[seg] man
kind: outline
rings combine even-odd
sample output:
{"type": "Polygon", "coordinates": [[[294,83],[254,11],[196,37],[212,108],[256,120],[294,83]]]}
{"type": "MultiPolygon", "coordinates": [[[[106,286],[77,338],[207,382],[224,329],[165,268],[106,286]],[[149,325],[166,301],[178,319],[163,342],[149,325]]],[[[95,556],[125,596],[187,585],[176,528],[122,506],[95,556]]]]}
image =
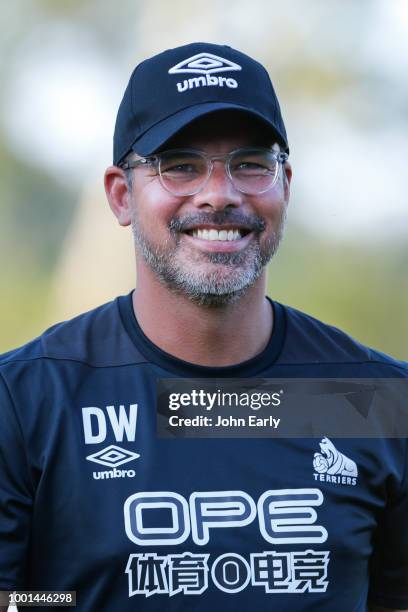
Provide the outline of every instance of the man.
{"type": "Polygon", "coordinates": [[[137,289],[131,294],[51,329],[27,346],[3,356],[1,363],[0,588],[76,591],[78,610],[300,610],[400,610],[408,608],[408,512],[407,443],[406,439],[226,438],[159,437],[155,432],[158,379],[194,379],[248,379],[407,378],[407,366],[361,345],[338,330],[266,298],[266,265],[279,246],[287,209],[291,176],[286,132],[275,92],[263,66],[231,47],[196,43],[166,51],[141,63],[133,73],[119,109],[114,138],[114,164],[105,171],[105,186],[109,203],[121,226],[132,225],[137,259],[137,289]]]}

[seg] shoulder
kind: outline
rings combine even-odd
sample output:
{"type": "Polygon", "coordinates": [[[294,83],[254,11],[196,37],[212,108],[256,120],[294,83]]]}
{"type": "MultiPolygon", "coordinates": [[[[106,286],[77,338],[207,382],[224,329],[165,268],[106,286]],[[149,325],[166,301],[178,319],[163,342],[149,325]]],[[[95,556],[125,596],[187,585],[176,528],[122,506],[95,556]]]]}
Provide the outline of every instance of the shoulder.
{"type": "Polygon", "coordinates": [[[327,364],[350,365],[355,367],[359,365],[373,372],[377,376],[385,376],[408,377],[408,363],[396,359],[379,351],[364,345],[343,331],[336,327],[323,322],[308,314],[287,306],[283,306],[286,320],[286,337],[282,352],[280,361],[296,364],[327,364]]]}
{"type": "Polygon", "coordinates": [[[51,327],[38,337],[23,346],[8,352],[0,356],[0,370],[4,370],[9,366],[14,365],[48,361],[68,361],[77,362],[97,367],[116,365],[134,360],[138,354],[127,334],[122,323],[119,305],[120,300],[126,299],[126,296],[116,299],[66,321],[57,324],[51,327]]]}

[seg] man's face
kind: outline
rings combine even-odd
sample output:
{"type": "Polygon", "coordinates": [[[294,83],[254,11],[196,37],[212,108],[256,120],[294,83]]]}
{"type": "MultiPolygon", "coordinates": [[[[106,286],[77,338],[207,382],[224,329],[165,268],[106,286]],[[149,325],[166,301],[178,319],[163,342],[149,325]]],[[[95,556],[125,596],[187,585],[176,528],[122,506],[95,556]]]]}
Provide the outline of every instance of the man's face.
{"type": "MultiPolygon", "coordinates": [[[[133,233],[137,252],[165,286],[187,296],[196,303],[209,306],[219,306],[233,302],[258,280],[266,265],[276,251],[282,236],[288,197],[288,180],[282,168],[277,181],[267,192],[256,195],[246,195],[235,189],[227,175],[223,161],[215,161],[212,175],[202,191],[192,196],[174,196],[164,189],[154,169],[140,166],[132,174],[131,215],[133,233]],[[212,240],[216,234],[210,230],[228,231],[228,240],[225,234],[217,235],[222,240],[212,240]]],[[[231,113],[221,113],[202,119],[187,127],[165,146],[166,150],[177,148],[192,148],[214,155],[224,155],[237,148],[251,146],[271,146],[271,141],[265,135],[265,130],[249,118],[231,113]]],[[[142,272],[143,266],[139,266],[138,273],[142,272]]],[[[290,179],[290,169],[286,171],[290,179]]]]}

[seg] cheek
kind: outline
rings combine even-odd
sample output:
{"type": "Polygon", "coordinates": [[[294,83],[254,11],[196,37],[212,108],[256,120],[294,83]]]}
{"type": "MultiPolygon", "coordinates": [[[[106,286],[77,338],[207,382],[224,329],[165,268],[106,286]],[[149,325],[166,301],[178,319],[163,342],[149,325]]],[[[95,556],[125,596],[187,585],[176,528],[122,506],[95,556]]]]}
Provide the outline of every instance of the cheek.
{"type": "Polygon", "coordinates": [[[180,201],[166,192],[157,181],[150,181],[150,182],[134,192],[134,211],[135,215],[142,227],[154,234],[159,234],[165,227],[166,231],[171,220],[175,215],[180,205],[180,201]]]}
{"type": "Polygon", "coordinates": [[[266,230],[275,228],[281,221],[284,215],[286,208],[286,203],[284,199],[284,195],[282,189],[274,189],[273,194],[269,194],[268,197],[263,198],[259,203],[256,210],[258,215],[266,222],[266,230]]]}

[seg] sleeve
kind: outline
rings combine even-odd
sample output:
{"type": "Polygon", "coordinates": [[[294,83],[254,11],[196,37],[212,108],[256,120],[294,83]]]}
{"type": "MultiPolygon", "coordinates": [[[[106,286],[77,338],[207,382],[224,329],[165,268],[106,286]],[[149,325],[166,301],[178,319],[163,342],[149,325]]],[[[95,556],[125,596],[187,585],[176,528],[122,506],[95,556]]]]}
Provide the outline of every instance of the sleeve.
{"type": "Polygon", "coordinates": [[[405,461],[402,471],[402,479],[399,487],[394,496],[390,498],[377,529],[374,552],[371,562],[369,600],[380,606],[396,609],[408,609],[408,440],[405,444],[405,461]]]}
{"type": "Polygon", "coordinates": [[[22,431],[9,390],[0,371],[0,590],[25,589],[27,559],[33,494],[33,490],[22,431]]]}

